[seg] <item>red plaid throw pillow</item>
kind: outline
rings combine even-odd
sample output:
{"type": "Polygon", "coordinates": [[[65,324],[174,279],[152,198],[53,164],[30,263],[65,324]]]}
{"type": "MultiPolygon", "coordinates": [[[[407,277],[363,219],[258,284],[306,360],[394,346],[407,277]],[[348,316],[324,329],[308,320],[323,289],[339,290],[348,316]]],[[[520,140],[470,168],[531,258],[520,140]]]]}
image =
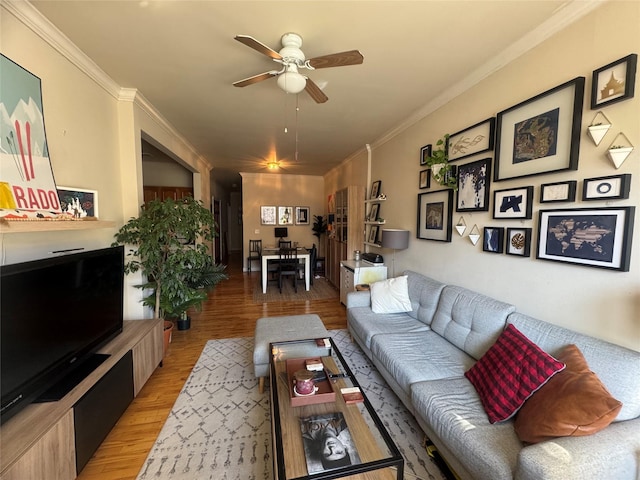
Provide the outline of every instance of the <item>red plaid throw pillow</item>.
{"type": "Polygon", "coordinates": [[[510,323],[491,348],[464,374],[471,382],[480,396],[482,404],[489,418],[490,424],[506,420],[513,416],[528,398],[543,385],[556,373],[564,369],[565,365],[539,348],[510,323]]]}

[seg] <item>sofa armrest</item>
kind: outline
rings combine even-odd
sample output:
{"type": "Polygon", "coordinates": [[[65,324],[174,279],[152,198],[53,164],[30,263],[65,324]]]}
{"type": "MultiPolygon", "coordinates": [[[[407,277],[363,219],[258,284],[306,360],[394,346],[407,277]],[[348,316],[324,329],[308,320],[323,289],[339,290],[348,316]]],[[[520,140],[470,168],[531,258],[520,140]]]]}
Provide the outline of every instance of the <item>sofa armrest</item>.
{"type": "Polygon", "coordinates": [[[349,292],[347,295],[346,309],[357,307],[366,307],[371,305],[370,296],[370,291],[356,291],[354,292],[349,292]]]}
{"type": "Polygon", "coordinates": [[[582,437],[567,437],[555,439],[524,447],[519,455],[515,476],[515,480],[530,480],[551,479],[576,480],[614,478],[618,480],[635,480],[639,478],[640,470],[640,418],[614,423],[596,434],[582,437]]]}

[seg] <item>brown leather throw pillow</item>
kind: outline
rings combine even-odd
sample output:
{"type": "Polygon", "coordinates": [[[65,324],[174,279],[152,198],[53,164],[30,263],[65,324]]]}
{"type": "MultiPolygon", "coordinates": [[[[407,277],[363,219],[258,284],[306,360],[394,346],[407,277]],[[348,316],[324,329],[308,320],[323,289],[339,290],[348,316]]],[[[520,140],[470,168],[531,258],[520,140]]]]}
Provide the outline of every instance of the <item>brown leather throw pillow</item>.
{"type": "Polygon", "coordinates": [[[593,434],[607,427],[616,417],[623,404],[612,397],[595,373],[590,370],[586,361],[576,345],[567,345],[556,359],[566,364],[566,368],[554,376],[526,401],[516,416],[515,429],[520,440],[527,443],[535,443],[557,437],[570,436],[584,436],[593,434]]]}

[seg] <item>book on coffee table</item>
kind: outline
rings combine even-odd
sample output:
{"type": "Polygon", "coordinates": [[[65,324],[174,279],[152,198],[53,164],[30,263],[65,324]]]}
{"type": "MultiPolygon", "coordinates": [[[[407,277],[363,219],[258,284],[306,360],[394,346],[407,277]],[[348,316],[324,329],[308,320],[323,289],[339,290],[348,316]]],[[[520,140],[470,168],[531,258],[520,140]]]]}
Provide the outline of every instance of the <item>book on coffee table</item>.
{"type": "Polygon", "coordinates": [[[361,463],[360,458],[354,444],[343,414],[339,412],[317,415],[300,418],[300,423],[308,474],[316,473],[361,463]]]}

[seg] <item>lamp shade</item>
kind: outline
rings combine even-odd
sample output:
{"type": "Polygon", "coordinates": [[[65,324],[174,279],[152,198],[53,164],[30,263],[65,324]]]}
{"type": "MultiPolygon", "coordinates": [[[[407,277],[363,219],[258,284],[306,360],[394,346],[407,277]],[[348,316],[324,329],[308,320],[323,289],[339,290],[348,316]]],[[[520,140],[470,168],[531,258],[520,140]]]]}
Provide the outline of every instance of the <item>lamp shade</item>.
{"type": "Polygon", "coordinates": [[[389,248],[399,250],[407,249],[409,244],[409,236],[410,232],[408,230],[392,229],[382,229],[382,238],[381,243],[383,248],[389,248]]]}
{"type": "Polygon", "coordinates": [[[301,91],[305,89],[306,83],[305,77],[295,71],[287,71],[278,76],[277,81],[278,86],[287,93],[294,94],[300,93],[301,91]]]}

